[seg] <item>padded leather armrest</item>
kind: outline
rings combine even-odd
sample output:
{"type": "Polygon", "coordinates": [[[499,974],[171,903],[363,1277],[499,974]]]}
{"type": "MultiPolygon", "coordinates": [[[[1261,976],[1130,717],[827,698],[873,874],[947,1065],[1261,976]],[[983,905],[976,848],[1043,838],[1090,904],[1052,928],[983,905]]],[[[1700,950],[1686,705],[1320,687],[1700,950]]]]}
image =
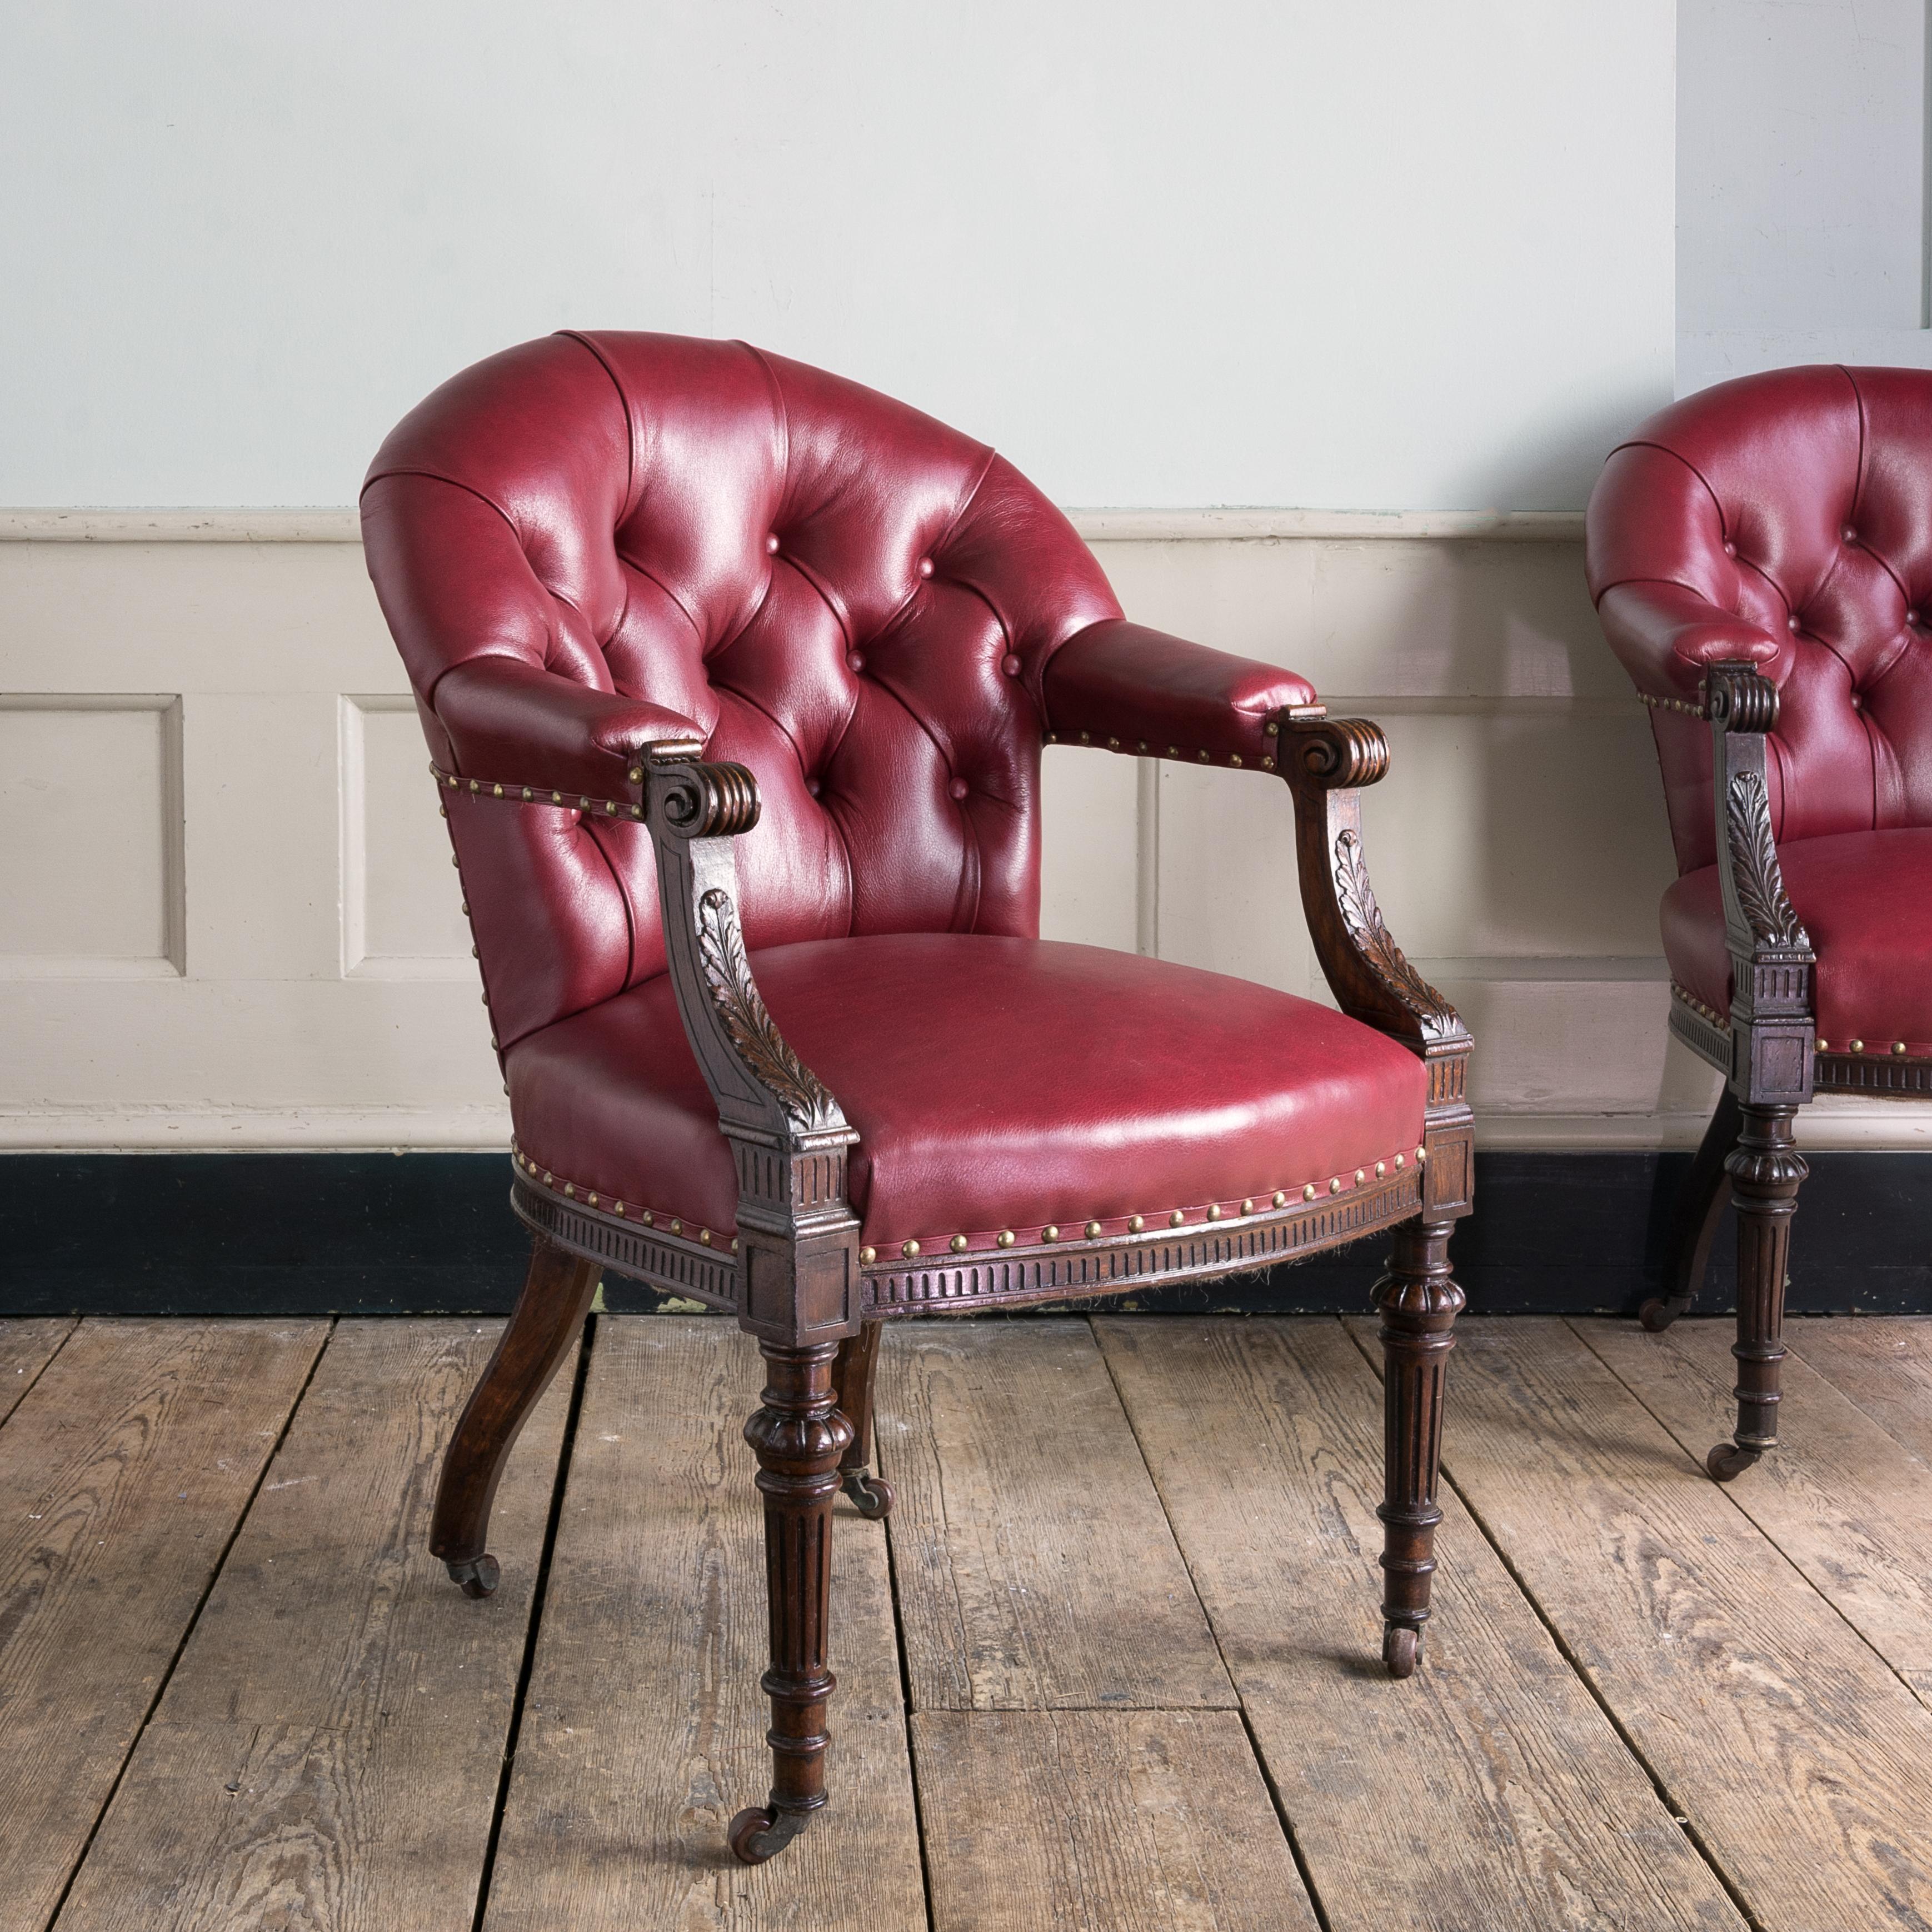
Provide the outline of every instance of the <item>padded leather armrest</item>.
{"type": "Polygon", "coordinates": [[[1098,742],[1117,737],[1124,749],[1192,757],[1203,751],[1224,758],[1235,754],[1256,765],[1275,749],[1264,728],[1280,711],[1317,702],[1312,686],[1294,673],[1221,652],[1120,620],[1108,620],[1090,626],[1069,639],[1050,659],[1042,683],[1049,730],[1062,736],[1085,732],[1098,742]]]}
{"type": "Polygon", "coordinates": [[[1784,646],[1774,635],[1676,583],[1642,581],[1618,584],[1604,592],[1598,608],[1606,636],[1641,693],[1701,707],[1701,682],[1710,666],[1721,662],[1750,662],[1778,682],[1784,673],[1784,646]]]}
{"type": "Polygon", "coordinates": [[[702,742],[705,734],[690,721],[664,707],[607,692],[506,656],[483,656],[455,666],[442,676],[431,695],[431,709],[453,749],[458,776],[608,800],[640,800],[642,782],[631,777],[639,750],[653,743],[681,740],[702,742]]]}

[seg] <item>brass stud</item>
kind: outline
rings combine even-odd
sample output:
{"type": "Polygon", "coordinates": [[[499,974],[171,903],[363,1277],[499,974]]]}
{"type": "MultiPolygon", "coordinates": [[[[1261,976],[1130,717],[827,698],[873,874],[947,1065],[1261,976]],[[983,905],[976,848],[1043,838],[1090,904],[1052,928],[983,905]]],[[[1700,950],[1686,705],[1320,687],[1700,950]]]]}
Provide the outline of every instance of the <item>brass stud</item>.
{"type": "Polygon", "coordinates": [[[593,1208],[598,1204],[598,1196],[595,1192],[591,1192],[586,1198],[588,1205],[593,1208]]]}
{"type": "Polygon", "coordinates": [[[543,1175],[544,1181],[546,1185],[554,1185],[554,1175],[550,1172],[547,1170],[543,1175]]]}
{"type": "Polygon", "coordinates": [[[1244,1215],[1251,1214],[1254,1210],[1254,1204],[1252,1198],[1244,1198],[1241,1204],[1241,1213],[1244,1215]]]}
{"type": "Polygon", "coordinates": [[[1014,1245],[1016,1237],[1014,1232],[1010,1230],[1003,1230],[996,1236],[997,1244],[1000,1248],[1008,1248],[1014,1245]]]}
{"type": "Polygon", "coordinates": [[[563,1190],[567,1198],[574,1198],[574,1184],[567,1183],[565,1186],[563,1190]]]}
{"type": "Polygon", "coordinates": [[[1044,741],[1046,744],[1051,745],[1058,742],[1058,735],[1052,732],[1046,733],[1044,741]]]}
{"type": "Polygon", "coordinates": [[[466,902],[461,902],[460,908],[461,914],[466,917],[470,914],[470,909],[466,902]]]}
{"type": "Polygon", "coordinates": [[[1185,1217],[1184,1212],[1178,1208],[1171,1213],[1170,1220],[1170,1226],[1178,1227],[1184,1224],[1185,1217]]]}
{"type": "Polygon", "coordinates": [[[503,795],[503,787],[500,784],[495,785],[493,789],[494,797],[501,798],[503,795]]]}
{"type": "Polygon", "coordinates": [[[951,1238],[950,1246],[954,1253],[964,1252],[968,1246],[968,1238],[962,1234],[958,1234],[951,1238]]]}
{"type": "Polygon", "coordinates": [[[634,766],[629,769],[627,773],[628,780],[632,783],[640,782],[644,775],[641,766],[634,766]]]}
{"type": "Polygon", "coordinates": [[[473,794],[480,792],[480,782],[473,779],[470,782],[470,790],[473,794]]]}
{"type": "Polygon", "coordinates": [[[1414,1157],[1417,1166],[1420,1166],[1426,1163],[1426,1150],[1425,1147],[1419,1146],[1415,1150],[1414,1157]]]}
{"type": "Polygon", "coordinates": [[[500,1043],[496,1036],[494,1034],[490,1036],[489,1042],[493,1050],[499,1049],[500,1043]]]}
{"type": "Polygon", "coordinates": [[[1277,1209],[1286,1205],[1287,1198],[1285,1190],[1277,1190],[1272,1195],[1272,1205],[1277,1209]]]}
{"type": "Polygon", "coordinates": [[[1317,1190],[1314,1184],[1310,1183],[1304,1186],[1303,1197],[1305,1202],[1312,1202],[1316,1198],[1317,1190]]]}
{"type": "Polygon", "coordinates": [[[450,861],[453,868],[460,866],[460,860],[455,854],[452,853],[450,861]]]}
{"type": "Polygon", "coordinates": [[[458,788],[460,782],[457,777],[452,776],[448,779],[447,782],[450,788],[454,789],[458,788]]]}
{"type": "Polygon", "coordinates": [[[592,808],[594,802],[588,795],[580,795],[578,809],[586,810],[592,808]]]}
{"type": "Polygon", "coordinates": [[[680,1218],[674,1218],[669,1224],[670,1232],[674,1234],[678,1234],[682,1233],[682,1224],[680,1218]]]}
{"type": "Polygon", "coordinates": [[[1364,1184],[1366,1178],[1365,1170],[1359,1168],[1355,1172],[1354,1178],[1355,1184],[1358,1186],[1364,1184]]]}
{"type": "Polygon", "coordinates": [[[655,1225],[655,1217],[652,1211],[647,1209],[642,1211],[640,1218],[644,1226],[651,1226],[655,1225]]]}
{"type": "Polygon", "coordinates": [[[606,801],[604,807],[607,815],[614,815],[617,809],[617,806],[615,802],[606,801]]]}
{"type": "Polygon", "coordinates": [[[1137,741],[1137,748],[1138,752],[1144,754],[1148,750],[1147,741],[1142,740],[1137,741]]]}
{"type": "Polygon", "coordinates": [[[1218,1220],[1221,1216],[1222,1210],[1218,1203],[1211,1203],[1208,1206],[1206,1218],[1210,1221],[1218,1220]]]}
{"type": "Polygon", "coordinates": [[[1400,1171],[1406,1166],[1406,1157],[1400,1153],[1394,1156],[1394,1166],[1400,1171]]]}
{"type": "Polygon", "coordinates": [[[448,816],[446,808],[442,806],[439,803],[439,814],[446,819],[448,816]]]}
{"type": "Polygon", "coordinates": [[[1128,1224],[1129,1232],[1136,1234],[1143,1231],[1145,1224],[1143,1216],[1136,1214],[1130,1217],[1128,1224]]]}
{"type": "Polygon", "coordinates": [[[553,803],[560,805],[562,802],[562,795],[560,792],[553,791],[551,794],[551,800],[553,803]]]}
{"type": "Polygon", "coordinates": [[[862,1265],[872,1265],[877,1260],[877,1252],[875,1247],[868,1245],[860,1247],[859,1257],[862,1265]]]}
{"type": "Polygon", "coordinates": [[[1821,1053],[1828,1051],[1828,1042],[1821,1036],[1816,1041],[1816,1050],[1821,1053]]]}
{"type": "Polygon", "coordinates": [[[487,991],[479,995],[481,1003],[488,1006],[489,1003],[487,991]]]}
{"type": "Polygon", "coordinates": [[[1079,734],[1079,742],[1083,745],[1088,745],[1091,743],[1090,734],[1088,732],[1083,731],[1079,734]]]}
{"type": "Polygon", "coordinates": [[[532,794],[531,788],[526,786],[521,790],[521,800],[524,802],[532,802],[532,794]]]}
{"type": "Polygon", "coordinates": [[[1854,1039],[1849,1042],[1849,1050],[1855,1054],[1863,1052],[1864,1043],[1862,1040],[1854,1039]]]}
{"type": "Polygon", "coordinates": [[[1110,736],[1107,741],[1107,747],[1111,750],[1118,750],[1120,747],[1120,740],[1117,737],[1110,736]]]}
{"type": "Polygon", "coordinates": [[[1167,748],[1167,755],[1171,758],[1178,756],[1178,747],[1171,745],[1167,748]]]}
{"type": "Polygon", "coordinates": [[[1232,754],[1230,758],[1231,765],[1235,767],[1240,767],[1243,764],[1243,760],[1239,754],[1232,754]]]}
{"type": "Polygon", "coordinates": [[[1377,1179],[1384,1178],[1387,1170],[1385,1162],[1379,1161],[1376,1163],[1375,1172],[1377,1179]]]}
{"type": "Polygon", "coordinates": [[[701,1244],[711,1245],[712,1238],[711,1231],[707,1228],[700,1230],[698,1238],[701,1244]]]}
{"type": "Polygon", "coordinates": [[[1270,720],[1264,726],[1266,735],[1271,736],[1278,736],[1280,728],[1278,721],[1270,720]]]}
{"type": "Polygon", "coordinates": [[[1906,1043],[1902,1040],[1894,1042],[1891,1050],[1894,1055],[1904,1055],[1906,1051],[1906,1043]]]}
{"type": "Polygon", "coordinates": [[[920,1243],[916,1240],[908,1240],[903,1244],[902,1251],[903,1257],[909,1259],[916,1257],[921,1252],[920,1243]]]}
{"type": "Polygon", "coordinates": [[[1055,1224],[1046,1224],[1041,1230],[1042,1240],[1049,1243],[1057,1241],[1060,1235],[1060,1228],[1055,1224]]]}
{"type": "Polygon", "coordinates": [[[626,1213],[626,1204],[621,1199],[613,1203],[613,1211],[618,1218],[624,1218],[626,1213]]]}
{"type": "Polygon", "coordinates": [[[1097,1220],[1090,1220],[1086,1224],[1084,1231],[1086,1238],[1090,1240],[1100,1238],[1102,1232],[1102,1224],[1097,1220]]]}
{"type": "Polygon", "coordinates": [[[1341,1189],[1342,1183],[1339,1178],[1331,1178],[1329,1185],[1329,1191],[1331,1195],[1339,1193],[1341,1189]]]}
{"type": "Polygon", "coordinates": [[[730,1252],[735,1254],[740,1252],[740,1242],[738,1238],[734,1237],[730,1244],[730,1252]]]}
{"type": "Polygon", "coordinates": [[[640,806],[633,806],[629,809],[631,816],[634,819],[641,819],[642,810],[640,806]]]}
{"type": "Polygon", "coordinates": [[[1211,762],[1211,753],[1204,748],[1199,751],[1197,754],[1198,760],[1202,762],[1211,762]]]}
{"type": "Polygon", "coordinates": [[[1272,771],[1275,767],[1275,761],[1272,757],[1264,756],[1261,762],[1262,768],[1264,770],[1272,771]]]}
{"type": "Polygon", "coordinates": [[[480,959],[480,955],[477,947],[473,944],[470,950],[472,959],[480,959]]]}

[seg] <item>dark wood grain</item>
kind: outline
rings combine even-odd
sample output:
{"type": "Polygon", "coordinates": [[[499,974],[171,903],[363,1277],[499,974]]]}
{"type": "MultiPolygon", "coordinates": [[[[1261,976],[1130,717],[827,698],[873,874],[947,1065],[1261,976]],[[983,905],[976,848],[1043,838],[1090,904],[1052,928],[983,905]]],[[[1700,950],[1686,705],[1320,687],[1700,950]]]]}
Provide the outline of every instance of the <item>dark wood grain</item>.
{"type": "Polygon", "coordinates": [[[880,1457],[897,1497],[891,1523],[906,1661],[915,1709],[1230,1706],[1236,1699],[1164,1514],[1087,1322],[1070,1320],[1018,1323],[905,1324],[892,1336],[880,1373],[878,1426],[880,1457]]]}
{"type": "Polygon", "coordinates": [[[638,1928],[730,1927],[734,1932],[922,1932],[926,1925],[883,1529],[840,1510],[832,1553],[834,1768],[830,1802],[803,1835],[769,1864],[742,1867],[725,1848],[726,1822],[771,1777],[758,1679],[768,1649],[761,1508],[742,1427],[763,1379],[758,1349],[735,1329],[706,1318],[600,1316],[485,1921],[487,1932],[638,1932],[638,1928]]]}
{"type": "Polygon", "coordinates": [[[1325,1320],[1106,1319],[1095,1324],[1334,1932],[1427,1927],[1433,1932],[1602,1932],[1602,1928],[1739,1932],[1743,1922],[1452,1493],[1443,1494],[1443,1556],[1435,1585],[1441,1608],[1428,1667],[1402,1683],[1382,1676],[1374,1592],[1381,1533],[1382,1400],[1374,1372],[1337,1323],[1325,1320]]]}
{"type": "Polygon", "coordinates": [[[448,1319],[345,1322],[338,1328],[76,1880],[60,1923],[90,1932],[225,1932],[232,1928],[407,1928],[407,1932],[467,1932],[473,1918],[569,1396],[567,1376],[541,1402],[497,1497],[496,1537],[507,1562],[502,1589],[488,1603],[464,1598],[424,1548],[437,1468],[458,1414],[502,1324],[448,1319]]]}
{"type": "Polygon", "coordinates": [[[1042,1928],[1091,1928],[1097,1932],[1316,1932],[1317,1923],[1238,1715],[1230,1712],[926,1712],[912,1720],[927,1836],[934,1932],[1034,1932],[1042,1928]]]}
{"type": "Polygon", "coordinates": [[[0,1423],[4,1420],[59,1349],[76,1324],[70,1317],[0,1321],[0,1423]]]}
{"type": "Polygon", "coordinates": [[[1462,1323],[1444,1466],[1646,1762],[1768,1932],[1932,1924],[1932,1714],[1570,1328],[1558,1320],[1462,1323]]]}
{"type": "Polygon", "coordinates": [[[0,1932],[41,1932],[85,1845],[328,1332],[328,1324],[95,1320],[81,1324],[0,1430],[0,1713],[4,1713],[6,1748],[0,1753],[0,1932]]]}

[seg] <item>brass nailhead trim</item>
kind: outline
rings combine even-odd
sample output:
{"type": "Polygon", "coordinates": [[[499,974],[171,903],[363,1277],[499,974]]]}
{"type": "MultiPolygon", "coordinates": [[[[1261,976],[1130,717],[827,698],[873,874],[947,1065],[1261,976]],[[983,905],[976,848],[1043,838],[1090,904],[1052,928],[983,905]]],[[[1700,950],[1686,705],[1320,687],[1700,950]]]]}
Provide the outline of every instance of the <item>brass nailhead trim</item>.
{"type": "MultiPolygon", "coordinates": [[[[490,784],[486,794],[484,781],[468,780],[469,793],[478,798],[485,796],[526,804],[543,802],[528,786],[508,790],[501,784],[490,784]]],[[[577,809],[592,812],[601,808],[605,816],[615,816],[622,811],[636,820],[643,819],[642,806],[580,796],[577,809]]],[[[432,763],[430,770],[451,789],[457,789],[462,782],[457,777],[443,772],[432,763]]],[[[554,806],[565,803],[563,794],[554,790],[549,794],[548,802],[554,806]]],[[[640,782],[643,776],[642,767],[632,769],[628,774],[632,782],[640,782]]]]}
{"type": "Polygon", "coordinates": [[[1010,1247],[1014,1244],[1016,1238],[1014,1232],[1010,1230],[1002,1230],[997,1237],[997,1244],[1002,1248],[1010,1247]]]}
{"type": "Polygon", "coordinates": [[[1864,1052],[1864,1043],[1862,1040],[1854,1039],[1849,1042],[1849,1050],[1854,1054],[1864,1052]]]}
{"type": "Polygon", "coordinates": [[[1138,1214],[1130,1218],[1128,1225],[1130,1232],[1136,1233],[1142,1232],[1145,1226],[1144,1217],[1138,1214]]]}
{"type": "Polygon", "coordinates": [[[1640,703],[1652,708],[1661,709],[1698,718],[1703,718],[1707,716],[1703,706],[1673,698],[1658,697],[1648,693],[1640,692],[1636,694],[1640,703]]]}
{"type": "Polygon", "coordinates": [[[1331,1178],[1329,1185],[1329,1192],[1332,1194],[1338,1193],[1341,1189],[1342,1184],[1339,1178],[1331,1178]]]}
{"type": "Polygon", "coordinates": [[[952,1237],[950,1245],[953,1252],[964,1252],[968,1246],[968,1237],[963,1234],[957,1234],[952,1237]]]}
{"type": "Polygon", "coordinates": [[[1221,1210],[1218,1204],[1210,1203],[1207,1210],[1207,1219],[1210,1221],[1216,1220],[1221,1217],[1221,1210]]]}
{"type": "Polygon", "coordinates": [[[1090,1220],[1086,1225],[1084,1232],[1087,1239],[1099,1239],[1103,1231],[1102,1223],[1097,1220],[1090,1220]]]}
{"type": "Polygon", "coordinates": [[[1055,1241],[1059,1238],[1060,1229],[1057,1225],[1048,1224],[1042,1228],[1042,1237],[1043,1240],[1048,1242],[1055,1241]]]}
{"type": "Polygon", "coordinates": [[[920,1244],[916,1240],[908,1240],[902,1244],[902,1253],[906,1258],[916,1258],[921,1252],[920,1244]]]}
{"type": "Polygon", "coordinates": [[[1314,1184],[1311,1183],[1305,1186],[1303,1196],[1304,1202],[1311,1202],[1316,1198],[1317,1191],[1314,1184]]]}
{"type": "Polygon", "coordinates": [[[1242,1202],[1240,1211],[1244,1216],[1251,1214],[1254,1211],[1254,1204],[1252,1198],[1245,1198],[1242,1202]]]}
{"type": "Polygon", "coordinates": [[[862,1265],[872,1265],[877,1260],[877,1250],[873,1246],[868,1245],[861,1247],[859,1258],[862,1265]]]}
{"type": "Polygon", "coordinates": [[[1170,1225],[1177,1227],[1184,1225],[1185,1216],[1183,1210],[1176,1208],[1170,1215],[1170,1225]]]}

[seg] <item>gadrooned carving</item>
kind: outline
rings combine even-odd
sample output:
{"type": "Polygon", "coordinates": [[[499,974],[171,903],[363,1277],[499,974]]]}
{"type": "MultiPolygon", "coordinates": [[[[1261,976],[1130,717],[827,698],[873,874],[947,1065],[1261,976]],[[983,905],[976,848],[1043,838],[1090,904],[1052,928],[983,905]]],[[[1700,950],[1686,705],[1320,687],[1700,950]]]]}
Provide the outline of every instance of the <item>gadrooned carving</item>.
{"type": "Polygon", "coordinates": [[[785,1042],[761,999],[750,969],[735,905],[728,892],[713,887],[699,899],[698,943],[701,961],[713,1003],[734,1048],[758,1082],[777,1100],[790,1123],[802,1132],[818,1131],[844,1126],[843,1117],[832,1096],[785,1042]]]}
{"type": "Polygon", "coordinates": [[[1408,961],[1388,931],[1370,886],[1358,834],[1352,829],[1341,832],[1336,843],[1337,900],[1344,922],[1369,968],[1400,1003],[1432,1028],[1454,1029],[1460,1025],[1454,1010],[1408,961]]]}
{"type": "Polygon", "coordinates": [[[1742,772],[1731,778],[1726,795],[1726,824],[1733,883],[1739,905],[1758,944],[1785,949],[1810,950],[1811,942],[1784,890],[1771,821],[1767,790],[1762,776],[1756,772],[1742,772]]]}

